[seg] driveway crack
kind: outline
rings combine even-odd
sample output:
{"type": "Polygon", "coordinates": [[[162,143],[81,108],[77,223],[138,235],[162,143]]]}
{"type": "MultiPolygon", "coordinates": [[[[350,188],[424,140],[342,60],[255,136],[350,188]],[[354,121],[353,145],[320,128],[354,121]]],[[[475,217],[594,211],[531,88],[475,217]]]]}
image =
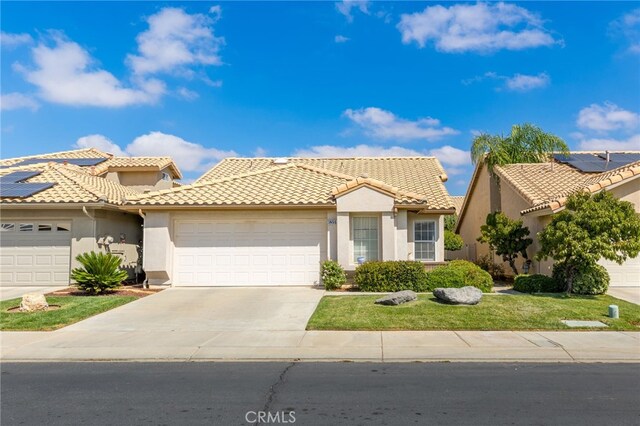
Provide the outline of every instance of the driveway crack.
{"type": "MultiPolygon", "coordinates": [[[[264,405],[262,409],[262,412],[268,413],[274,400],[280,386],[284,384],[286,375],[296,364],[296,362],[292,362],[286,366],[280,374],[277,381],[271,385],[266,395],[266,400],[264,405]]],[[[261,420],[257,419],[253,424],[254,426],[259,424],[261,420]]]]}

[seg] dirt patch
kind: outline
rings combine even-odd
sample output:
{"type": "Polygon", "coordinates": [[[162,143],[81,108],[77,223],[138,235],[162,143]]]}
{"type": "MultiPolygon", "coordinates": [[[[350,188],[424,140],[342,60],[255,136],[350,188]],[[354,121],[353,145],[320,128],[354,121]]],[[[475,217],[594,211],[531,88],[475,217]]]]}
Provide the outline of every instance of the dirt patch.
{"type": "Polygon", "coordinates": [[[6,310],[6,312],[13,313],[24,313],[43,312],[54,311],[60,309],[61,307],[62,306],[58,305],[52,304],[54,305],[48,305],[48,308],[43,310],[30,312],[24,312],[19,310],[20,308],[19,306],[10,308],[6,310]]]}
{"type": "MultiPolygon", "coordinates": [[[[122,288],[107,292],[98,294],[100,296],[131,296],[140,298],[155,294],[163,290],[164,289],[147,289],[140,286],[124,286],[122,288]]],[[[75,287],[69,287],[64,289],[48,293],[44,296],[93,296],[75,287]]]]}

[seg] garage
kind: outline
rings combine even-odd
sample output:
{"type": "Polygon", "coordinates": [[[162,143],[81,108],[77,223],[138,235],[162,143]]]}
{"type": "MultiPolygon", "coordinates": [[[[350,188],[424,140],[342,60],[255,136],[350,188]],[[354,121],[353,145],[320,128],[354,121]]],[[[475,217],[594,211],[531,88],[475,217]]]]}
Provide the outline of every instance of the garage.
{"type": "Polygon", "coordinates": [[[610,287],[636,287],[640,286],[640,256],[632,259],[629,259],[621,265],[611,261],[602,260],[598,263],[606,268],[610,276],[610,287]]]}
{"type": "Polygon", "coordinates": [[[174,224],[174,250],[173,286],[279,286],[312,285],[319,283],[322,240],[326,238],[325,224],[321,221],[309,220],[298,221],[268,220],[235,221],[177,220],[174,224]]]}
{"type": "Polygon", "coordinates": [[[30,222],[25,221],[7,222],[2,221],[0,229],[0,286],[52,286],[69,285],[70,260],[71,222],[50,221],[30,222]]]}

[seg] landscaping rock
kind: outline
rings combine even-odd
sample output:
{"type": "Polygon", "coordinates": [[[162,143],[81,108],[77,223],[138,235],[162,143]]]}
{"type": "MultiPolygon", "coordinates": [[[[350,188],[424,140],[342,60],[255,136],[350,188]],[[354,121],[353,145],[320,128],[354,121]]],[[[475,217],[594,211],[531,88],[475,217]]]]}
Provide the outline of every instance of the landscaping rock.
{"type": "Polygon", "coordinates": [[[376,300],[375,303],[385,305],[399,305],[408,302],[412,301],[417,300],[417,295],[414,291],[408,290],[403,291],[395,292],[376,300]]]}
{"type": "Polygon", "coordinates": [[[446,303],[455,304],[474,305],[480,302],[482,295],[482,291],[475,287],[470,286],[466,286],[461,288],[437,288],[433,291],[433,295],[438,299],[446,303]]]}
{"type": "Polygon", "coordinates": [[[44,295],[31,293],[26,293],[28,294],[23,295],[21,303],[18,311],[25,312],[31,312],[43,310],[46,310],[49,306],[44,295]]]}

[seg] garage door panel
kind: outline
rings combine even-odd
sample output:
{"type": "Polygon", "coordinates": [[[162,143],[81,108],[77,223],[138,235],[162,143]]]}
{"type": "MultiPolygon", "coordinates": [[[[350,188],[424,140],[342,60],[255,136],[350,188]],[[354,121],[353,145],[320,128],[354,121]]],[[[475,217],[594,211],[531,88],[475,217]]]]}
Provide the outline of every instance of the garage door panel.
{"type": "Polygon", "coordinates": [[[629,259],[621,265],[611,261],[603,260],[598,262],[607,269],[610,277],[610,287],[633,287],[640,286],[640,256],[635,258],[629,259]]]}
{"type": "Polygon", "coordinates": [[[237,286],[248,285],[310,285],[318,282],[319,278],[320,249],[322,239],[326,237],[323,227],[324,222],[292,222],[288,221],[238,222],[211,223],[205,227],[201,221],[193,222],[198,224],[195,228],[191,222],[177,221],[175,228],[175,260],[174,286],[201,285],[237,286]],[[203,261],[204,257],[211,261],[203,261]]]}

